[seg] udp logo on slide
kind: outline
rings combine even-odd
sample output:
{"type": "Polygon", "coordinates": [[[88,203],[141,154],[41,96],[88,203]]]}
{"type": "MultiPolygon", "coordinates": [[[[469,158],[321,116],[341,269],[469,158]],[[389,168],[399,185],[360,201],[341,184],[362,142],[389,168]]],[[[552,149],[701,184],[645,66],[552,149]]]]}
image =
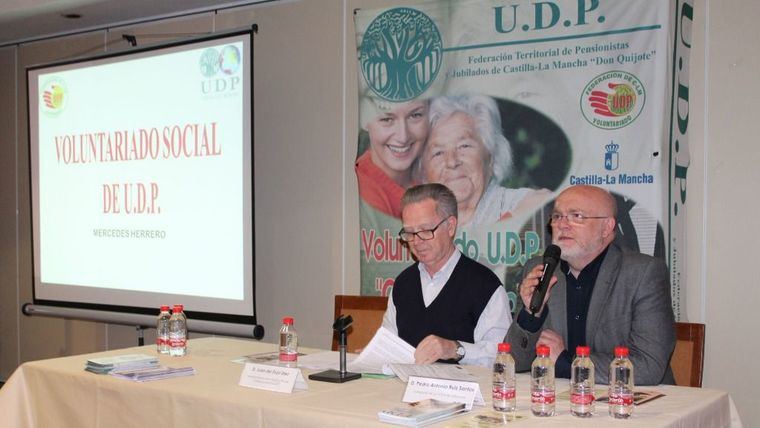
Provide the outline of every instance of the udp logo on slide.
{"type": "Polygon", "coordinates": [[[440,69],[443,57],[443,52],[441,36],[434,22],[426,15],[415,9],[402,7],[388,10],[375,18],[367,28],[360,47],[359,60],[363,77],[370,89],[383,99],[390,101],[406,101],[417,97],[426,91],[435,79],[440,69]]]}
{"type": "Polygon", "coordinates": [[[610,130],[625,127],[634,121],[642,111],[645,103],[646,94],[643,83],[633,74],[623,71],[610,71],[597,76],[588,83],[581,94],[581,108],[584,118],[590,123],[598,128],[610,130]]]}
{"type": "Polygon", "coordinates": [[[66,85],[62,79],[54,77],[48,80],[40,89],[40,99],[41,97],[40,107],[41,111],[48,116],[53,117],[58,115],[64,110],[68,103],[68,93],[66,85]]]}
{"type": "Polygon", "coordinates": [[[240,83],[240,77],[236,75],[240,67],[242,62],[240,50],[235,45],[228,45],[219,50],[212,48],[207,48],[201,54],[199,61],[200,71],[203,77],[208,78],[201,82],[201,89],[203,94],[214,94],[230,92],[235,90],[240,83]]]}

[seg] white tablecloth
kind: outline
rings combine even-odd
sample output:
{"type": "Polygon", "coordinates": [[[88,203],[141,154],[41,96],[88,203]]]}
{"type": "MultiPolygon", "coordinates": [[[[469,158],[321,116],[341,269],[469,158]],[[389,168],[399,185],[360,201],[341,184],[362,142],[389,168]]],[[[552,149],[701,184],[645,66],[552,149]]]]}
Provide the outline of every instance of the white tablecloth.
{"type": "MultiPolygon", "coordinates": [[[[342,384],[307,381],[310,389],[289,394],[269,392],[237,386],[244,365],[230,361],[237,357],[275,350],[274,345],[229,338],[205,338],[190,341],[188,356],[176,358],[160,356],[161,364],[175,367],[192,365],[198,372],[194,376],[143,383],[132,382],[105,375],[96,375],[83,370],[86,360],[95,356],[109,356],[133,353],[155,354],[155,346],[149,346],[25,363],[18,368],[0,391],[0,426],[15,427],[194,427],[254,427],[258,426],[307,427],[343,427],[390,426],[379,423],[376,412],[399,405],[405,386],[400,380],[366,378],[342,384]]],[[[720,390],[666,386],[653,387],[667,395],[637,407],[631,419],[619,421],[608,417],[606,405],[597,404],[596,416],[581,420],[569,414],[569,401],[558,399],[556,417],[536,418],[529,412],[528,375],[522,373],[518,378],[518,414],[525,417],[516,422],[519,427],[541,426],[606,427],[740,427],[741,423],[729,394],[720,390]]],[[[466,367],[478,377],[487,406],[474,408],[470,413],[442,422],[439,426],[478,426],[475,416],[490,413],[490,372],[484,368],[466,367]]],[[[556,384],[558,393],[568,390],[568,381],[559,379],[556,384]]],[[[311,372],[304,369],[305,378],[311,372]]]]}

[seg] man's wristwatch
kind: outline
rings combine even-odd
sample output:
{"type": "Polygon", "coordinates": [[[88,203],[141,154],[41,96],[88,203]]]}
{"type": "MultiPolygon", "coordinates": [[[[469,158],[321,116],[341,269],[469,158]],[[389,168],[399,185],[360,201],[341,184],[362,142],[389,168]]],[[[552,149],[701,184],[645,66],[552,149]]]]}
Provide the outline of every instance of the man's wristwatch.
{"type": "Polygon", "coordinates": [[[456,341],[457,346],[456,351],[456,356],[455,361],[459,362],[459,361],[463,359],[465,355],[465,349],[462,344],[458,341],[456,341]]]}

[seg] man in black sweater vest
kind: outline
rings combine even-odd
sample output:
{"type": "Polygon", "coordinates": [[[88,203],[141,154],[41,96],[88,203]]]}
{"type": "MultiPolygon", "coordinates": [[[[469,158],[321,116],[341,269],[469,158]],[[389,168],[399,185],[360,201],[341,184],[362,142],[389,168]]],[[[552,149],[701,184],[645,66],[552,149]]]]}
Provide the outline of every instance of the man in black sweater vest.
{"type": "Polygon", "coordinates": [[[453,193],[444,185],[433,183],[408,188],[401,202],[403,227],[398,236],[408,244],[418,262],[399,273],[395,281],[382,325],[415,347],[415,363],[424,364],[440,361],[491,366],[495,357],[497,344],[503,339],[511,321],[506,293],[497,276],[489,269],[459,252],[453,242],[457,225],[457,202],[453,193]]]}

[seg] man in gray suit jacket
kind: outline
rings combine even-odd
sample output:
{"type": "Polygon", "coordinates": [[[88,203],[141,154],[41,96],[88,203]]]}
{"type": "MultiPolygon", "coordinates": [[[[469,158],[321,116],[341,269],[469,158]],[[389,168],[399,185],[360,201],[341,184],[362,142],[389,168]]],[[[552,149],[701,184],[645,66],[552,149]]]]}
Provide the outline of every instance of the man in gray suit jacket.
{"type": "Polygon", "coordinates": [[[669,360],[675,345],[674,315],[672,311],[667,268],[662,261],[643,254],[626,251],[614,244],[616,205],[614,199],[606,190],[591,186],[573,186],[563,191],[556,200],[551,218],[552,242],[562,250],[561,261],[552,279],[542,307],[535,313],[529,313],[530,300],[542,274],[541,258],[534,258],[526,265],[525,274],[519,290],[520,296],[517,303],[517,321],[511,324],[505,340],[511,344],[518,371],[529,371],[538,344],[547,345],[558,377],[568,377],[577,344],[591,347],[591,358],[595,366],[595,378],[598,383],[608,383],[608,371],[615,346],[628,346],[634,368],[634,379],[637,386],[673,382],[669,360]]]}

